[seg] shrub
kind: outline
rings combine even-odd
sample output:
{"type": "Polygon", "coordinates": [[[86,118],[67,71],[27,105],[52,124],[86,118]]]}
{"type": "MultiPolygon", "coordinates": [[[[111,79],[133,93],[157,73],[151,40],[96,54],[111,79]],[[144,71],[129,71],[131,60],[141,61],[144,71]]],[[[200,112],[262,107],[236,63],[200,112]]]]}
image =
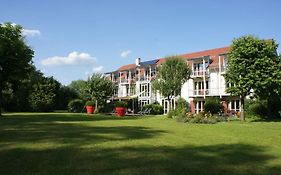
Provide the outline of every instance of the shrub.
{"type": "Polygon", "coordinates": [[[123,101],[116,101],[115,103],[115,107],[121,107],[126,108],[128,106],[127,102],[123,101]]]}
{"type": "Polygon", "coordinates": [[[155,115],[159,115],[164,113],[163,107],[159,104],[149,104],[142,107],[145,109],[151,109],[150,114],[155,115]]]}
{"type": "Polygon", "coordinates": [[[266,116],[268,112],[268,109],[265,101],[261,101],[257,100],[249,106],[249,114],[258,115],[256,116],[262,117],[266,116]]]}
{"type": "Polygon", "coordinates": [[[175,110],[170,110],[167,114],[168,119],[169,118],[172,118],[176,116],[177,116],[177,114],[175,110]]]}
{"type": "Polygon", "coordinates": [[[223,107],[221,103],[220,104],[220,99],[215,97],[210,97],[206,98],[206,99],[204,107],[205,112],[208,112],[212,114],[213,116],[213,114],[217,114],[222,111],[223,107]]]}
{"type": "Polygon", "coordinates": [[[88,106],[95,106],[95,102],[93,101],[87,101],[85,105],[88,106]]]}
{"type": "Polygon", "coordinates": [[[189,108],[189,104],[185,99],[181,98],[180,97],[177,101],[177,109],[182,110],[180,109],[185,109],[186,112],[190,111],[188,110],[189,108]]]}
{"type": "Polygon", "coordinates": [[[71,112],[81,112],[83,109],[84,105],[83,101],[79,99],[74,99],[76,100],[71,100],[68,104],[68,111],[71,112]]]}
{"type": "Polygon", "coordinates": [[[199,114],[195,114],[187,113],[185,117],[179,117],[178,116],[177,121],[185,123],[188,122],[188,123],[192,123],[209,124],[214,124],[221,121],[226,121],[218,116],[215,116],[210,113],[208,113],[200,112],[199,114]]]}

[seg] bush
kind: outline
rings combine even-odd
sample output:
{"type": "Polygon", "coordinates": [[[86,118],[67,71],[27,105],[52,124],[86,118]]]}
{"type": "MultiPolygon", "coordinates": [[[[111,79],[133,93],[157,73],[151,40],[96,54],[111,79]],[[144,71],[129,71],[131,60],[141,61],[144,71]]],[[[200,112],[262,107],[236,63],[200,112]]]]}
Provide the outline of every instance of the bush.
{"type": "Polygon", "coordinates": [[[268,113],[268,109],[265,101],[261,101],[257,100],[254,102],[250,105],[249,104],[249,108],[248,110],[249,114],[257,115],[257,116],[261,117],[265,117],[268,113]]]}
{"type": "Polygon", "coordinates": [[[220,104],[220,99],[215,97],[210,97],[206,98],[206,99],[204,107],[205,112],[208,112],[212,114],[212,115],[217,114],[222,111],[223,107],[221,103],[220,104]]]}
{"type": "Polygon", "coordinates": [[[88,106],[95,106],[95,102],[93,101],[87,101],[85,105],[88,106]]]}
{"type": "Polygon", "coordinates": [[[218,122],[225,121],[225,119],[218,116],[215,116],[210,113],[208,113],[200,112],[199,114],[195,114],[187,113],[185,117],[178,117],[177,120],[179,122],[187,123],[210,124],[214,124],[218,122]]]}
{"type": "Polygon", "coordinates": [[[181,98],[180,97],[177,101],[177,109],[181,110],[184,109],[185,109],[186,112],[190,111],[189,110],[189,104],[185,99],[181,98]]]}
{"type": "Polygon", "coordinates": [[[176,116],[177,116],[177,114],[175,110],[170,110],[167,114],[168,119],[169,118],[172,118],[176,116]]]}
{"type": "Polygon", "coordinates": [[[159,115],[164,113],[164,111],[163,107],[159,104],[149,104],[142,107],[145,109],[151,109],[150,114],[155,115],[159,115]]]}
{"type": "Polygon", "coordinates": [[[116,101],[115,103],[115,107],[121,107],[126,108],[128,106],[127,102],[123,101],[116,101]]]}
{"type": "Polygon", "coordinates": [[[71,100],[68,104],[68,111],[71,112],[77,112],[75,113],[80,112],[82,111],[84,106],[84,102],[83,101],[79,99],[74,99],[76,100],[71,100]]]}

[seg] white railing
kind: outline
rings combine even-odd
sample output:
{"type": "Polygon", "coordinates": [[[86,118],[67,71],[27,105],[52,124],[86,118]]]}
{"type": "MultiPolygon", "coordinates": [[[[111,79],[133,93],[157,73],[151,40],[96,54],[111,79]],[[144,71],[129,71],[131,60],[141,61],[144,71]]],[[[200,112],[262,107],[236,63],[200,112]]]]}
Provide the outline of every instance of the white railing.
{"type": "Polygon", "coordinates": [[[204,94],[204,89],[201,89],[189,90],[190,94],[190,96],[214,96],[227,95],[227,93],[226,93],[224,88],[218,89],[220,88],[208,88],[210,89],[205,89],[205,93],[204,94]]]}
{"type": "Polygon", "coordinates": [[[209,71],[207,70],[194,70],[196,71],[192,71],[191,76],[195,77],[199,77],[208,76],[209,75],[209,71]]]}

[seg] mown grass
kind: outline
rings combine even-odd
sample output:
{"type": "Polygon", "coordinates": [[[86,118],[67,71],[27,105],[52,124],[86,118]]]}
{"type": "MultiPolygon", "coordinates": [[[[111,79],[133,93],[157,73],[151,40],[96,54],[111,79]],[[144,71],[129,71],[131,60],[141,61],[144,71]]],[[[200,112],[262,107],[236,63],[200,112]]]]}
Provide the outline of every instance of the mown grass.
{"type": "Polygon", "coordinates": [[[230,122],[211,125],[179,123],[163,116],[151,117],[127,117],[120,119],[113,116],[97,115],[90,117],[83,114],[51,113],[47,114],[33,113],[16,113],[4,115],[0,120],[0,174],[99,174],[157,174],[161,175],[170,174],[207,174],[211,175],[226,174],[231,175],[254,174],[261,174],[270,175],[281,174],[281,122],[230,122]]]}

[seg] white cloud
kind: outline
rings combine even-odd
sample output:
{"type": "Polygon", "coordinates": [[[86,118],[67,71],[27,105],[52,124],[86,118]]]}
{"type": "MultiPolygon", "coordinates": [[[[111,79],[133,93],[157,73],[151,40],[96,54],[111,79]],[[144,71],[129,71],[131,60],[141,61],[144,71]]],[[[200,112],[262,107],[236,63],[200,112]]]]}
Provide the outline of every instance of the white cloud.
{"type": "Polygon", "coordinates": [[[97,66],[99,67],[95,67],[91,70],[94,72],[101,72],[102,71],[104,67],[102,66],[97,66]]]}
{"type": "Polygon", "coordinates": [[[131,50],[127,50],[122,52],[121,52],[120,56],[124,58],[127,58],[129,55],[130,54],[133,52],[131,50]]]}
{"type": "Polygon", "coordinates": [[[41,63],[42,65],[47,66],[52,66],[65,65],[69,65],[86,64],[90,64],[95,62],[96,60],[96,58],[91,56],[90,54],[81,52],[81,53],[75,51],[70,53],[66,57],[58,56],[50,57],[42,60],[41,63]]]}
{"type": "Polygon", "coordinates": [[[23,29],[22,32],[23,35],[26,36],[30,37],[39,36],[41,35],[41,32],[39,30],[27,29],[23,29]]]}

